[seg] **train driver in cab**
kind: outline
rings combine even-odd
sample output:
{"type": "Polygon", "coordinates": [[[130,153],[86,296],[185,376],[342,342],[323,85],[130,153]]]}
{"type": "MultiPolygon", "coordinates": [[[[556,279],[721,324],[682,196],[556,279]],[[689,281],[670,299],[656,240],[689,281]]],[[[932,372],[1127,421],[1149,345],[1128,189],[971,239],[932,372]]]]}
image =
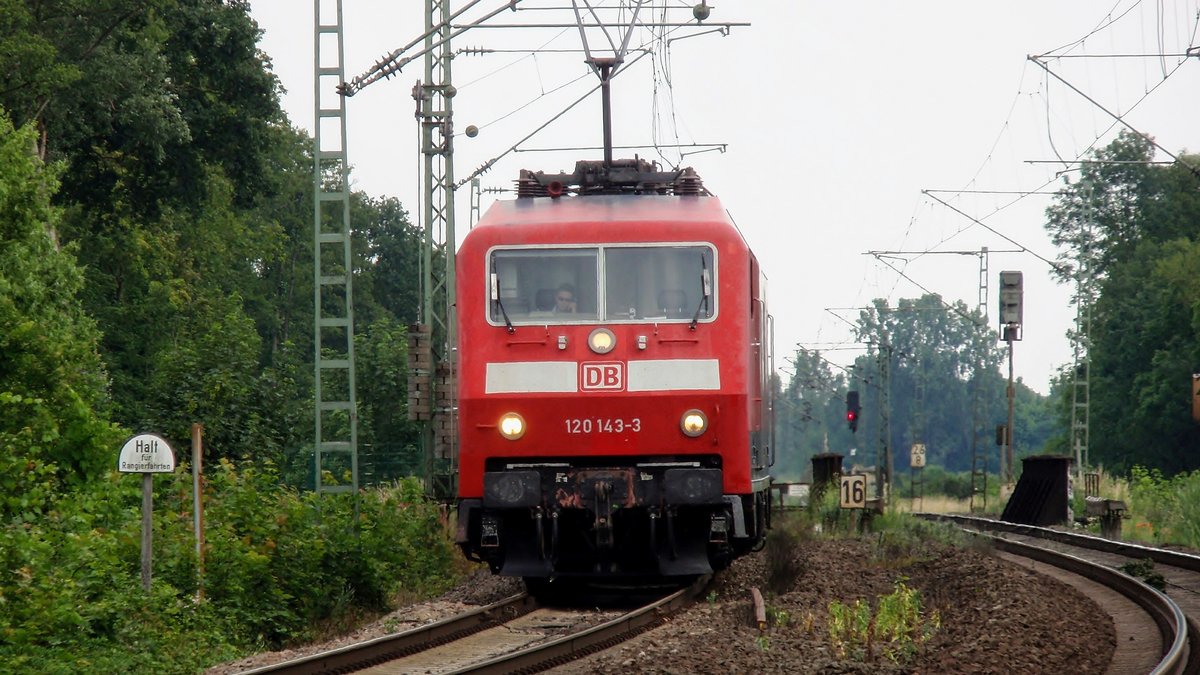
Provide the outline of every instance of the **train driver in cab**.
{"type": "Polygon", "coordinates": [[[577,306],[575,287],[569,283],[563,283],[558,288],[556,292],[555,299],[554,314],[572,314],[576,312],[577,306]]]}

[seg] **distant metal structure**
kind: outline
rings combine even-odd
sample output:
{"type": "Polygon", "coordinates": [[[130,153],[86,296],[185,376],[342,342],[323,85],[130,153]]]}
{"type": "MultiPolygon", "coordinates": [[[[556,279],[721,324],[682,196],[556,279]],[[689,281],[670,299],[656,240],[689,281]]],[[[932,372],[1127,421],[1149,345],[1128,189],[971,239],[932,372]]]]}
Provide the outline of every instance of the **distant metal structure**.
{"type": "MultiPolygon", "coordinates": [[[[987,480],[987,461],[988,443],[980,443],[980,435],[985,434],[983,421],[984,403],[980,379],[984,371],[982,342],[972,342],[972,353],[974,357],[971,387],[972,408],[971,435],[971,448],[972,464],[971,473],[972,487],[969,507],[972,512],[985,510],[986,506],[987,480]]],[[[979,258],[977,305],[981,323],[976,325],[984,327],[988,325],[989,253],[1021,253],[1020,248],[994,251],[985,246],[976,251],[961,250],[947,251],[873,251],[867,252],[882,260],[883,256],[930,255],[973,255],[979,258]]]]}
{"type": "Polygon", "coordinates": [[[1084,301],[1084,294],[1090,292],[1090,278],[1081,278],[1077,283],[1077,311],[1075,331],[1072,336],[1073,352],[1072,416],[1071,425],[1071,447],[1075,458],[1077,478],[1082,476],[1089,461],[1090,421],[1090,350],[1091,304],[1090,299],[1084,301]]]}
{"type": "Polygon", "coordinates": [[[876,389],[878,410],[877,417],[878,444],[876,458],[875,498],[885,501],[890,498],[889,494],[893,477],[893,462],[890,444],[891,432],[890,409],[891,377],[893,349],[883,331],[885,325],[881,317],[880,323],[881,331],[881,342],[876,346],[875,352],[879,384],[876,389]]]}
{"type": "MultiPolygon", "coordinates": [[[[1071,426],[1070,448],[1074,455],[1077,478],[1082,478],[1089,460],[1090,422],[1090,347],[1091,311],[1095,300],[1094,263],[1093,255],[1086,248],[1079,253],[1075,297],[1077,312],[1074,331],[1071,336],[1073,349],[1071,426]]],[[[1085,211],[1083,245],[1088,246],[1092,241],[1092,184],[1087,180],[1083,187],[1086,193],[1084,197],[1085,211]]]]}
{"type": "Polygon", "coordinates": [[[347,128],[345,98],[335,95],[335,87],[345,79],[342,1],[338,0],[332,6],[333,16],[322,16],[322,0],[314,0],[314,200],[313,204],[314,318],[314,474],[314,488],[318,493],[357,492],[359,486],[357,440],[357,415],[353,315],[349,167],[346,142],[347,128]],[[350,472],[348,485],[343,478],[327,483],[325,474],[335,477],[346,470],[350,472]]]}
{"type": "MultiPolygon", "coordinates": [[[[971,441],[972,463],[971,475],[972,485],[969,506],[971,512],[986,510],[987,480],[987,444],[979,441],[983,412],[983,403],[981,377],[984,371],[984,363],[980,345],[976,343],[971,349],[974,357],[972,383],[972,426],[971,441]],[[975,505],[978,494],[979,504],[975,505]]],[[[988,282],[988,269],[989,259],[987,247],[981,247],[979,253],[979,271],[977,305],[984,326],[987,325],[988,282]]]]}

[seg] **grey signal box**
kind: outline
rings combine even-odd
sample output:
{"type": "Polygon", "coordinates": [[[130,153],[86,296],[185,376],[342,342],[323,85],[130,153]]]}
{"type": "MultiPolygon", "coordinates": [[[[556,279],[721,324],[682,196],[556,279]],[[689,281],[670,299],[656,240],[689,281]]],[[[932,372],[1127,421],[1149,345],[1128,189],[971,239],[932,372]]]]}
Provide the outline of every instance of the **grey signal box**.
{"type": "Polygon", "coordinates": [[[1023,276],[1021,271],[1001,271],[1000,276],[1000,320],[1001,328],[1009,326],[1018,326],[1022,324],[1023,306],[1023,276]]]}

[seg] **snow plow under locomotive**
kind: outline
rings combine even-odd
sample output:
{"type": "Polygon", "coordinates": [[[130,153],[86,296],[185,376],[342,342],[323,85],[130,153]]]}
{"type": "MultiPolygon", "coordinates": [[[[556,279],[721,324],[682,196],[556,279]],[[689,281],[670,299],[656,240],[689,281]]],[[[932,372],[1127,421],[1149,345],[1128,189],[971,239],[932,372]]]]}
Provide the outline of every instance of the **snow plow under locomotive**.
{"type": "Polygon", "coordinates": [[[521,173],[517,199],[495,203],[465,239],[457,255],[459,510],[457,542],[469,559],[486,561],[493,571],[538,583],[552,578],[679,577],[709,573],[761,544],[768,526],[771,449],[771,324],[766,305],[766,282],[755,257],[721,205],[691,170],[663,171],[640,159],[612,162],[578,162],[574,174],[521,173]]]}

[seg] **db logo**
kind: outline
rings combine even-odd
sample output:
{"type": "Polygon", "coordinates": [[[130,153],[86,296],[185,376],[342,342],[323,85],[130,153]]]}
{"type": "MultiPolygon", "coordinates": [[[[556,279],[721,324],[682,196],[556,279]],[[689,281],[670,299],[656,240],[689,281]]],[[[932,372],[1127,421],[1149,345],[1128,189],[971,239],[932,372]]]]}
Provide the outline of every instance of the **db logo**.
{"type": "Polygon", "coordinates": [[[597,362],[595,363],[585,363],[581,364],[580,378],[581,382],[580,389],[584,391],[620,391],[624,389],[624,368],[622,362],[597,362]]]}

